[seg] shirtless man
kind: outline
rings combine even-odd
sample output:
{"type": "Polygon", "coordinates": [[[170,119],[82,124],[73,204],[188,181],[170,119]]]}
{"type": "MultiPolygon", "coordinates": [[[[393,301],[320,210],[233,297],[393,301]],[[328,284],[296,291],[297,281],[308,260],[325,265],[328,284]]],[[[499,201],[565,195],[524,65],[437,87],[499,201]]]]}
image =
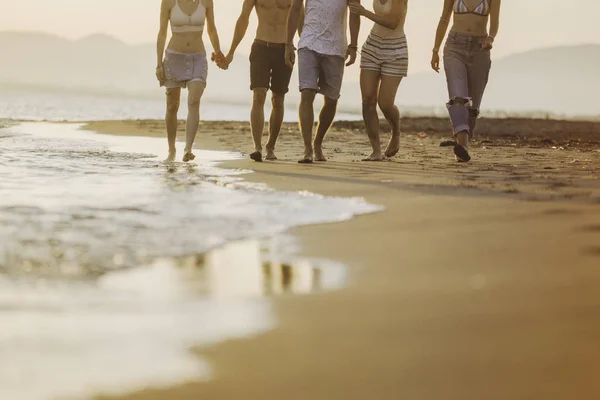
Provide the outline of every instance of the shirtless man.
{"type": "Polygon", "coordinates": [[[262,162],[262,136],[265,122],[264,109],[268,89],[272,90],[272,110],[269,123],[269,137],[266,147],[266,160],[277,160],[274,152],[276,143],[284,117],[284,98],[289,89],[289,83],[293,69],[285,65],[285,50],[287,34],[287,17],[293,0],[244,0],[240,17],[238,18],[230,50],[226,57],[228,64],[232,62],[236,51],[247,30],[251,12],[255,7],[258,20],[258,28],[250,56],[250,69],[251,81],[250,88],[253,92],[253,100],[251,112],[251,128],[254,145],[254,150],[249,157],[258,162],[262,162]]]}

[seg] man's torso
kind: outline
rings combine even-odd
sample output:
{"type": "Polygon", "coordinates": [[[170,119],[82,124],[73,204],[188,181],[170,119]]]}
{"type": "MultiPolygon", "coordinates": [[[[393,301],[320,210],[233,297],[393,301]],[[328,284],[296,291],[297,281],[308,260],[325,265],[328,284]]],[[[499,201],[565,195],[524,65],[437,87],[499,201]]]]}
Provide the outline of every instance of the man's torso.
{"type": "Polygon", "coordinates": [[[348,0],[306,0],[304,25],[298,48],[307,48],[318,53],[328,55],[334,55],[344,57],[347,45],[347,37],[346,35],[348,0]]]}
{"type": "Polygon", "coordinates": [[[255,7],[258,19],[258,25],[256,39],[272,43],[285,43],[287,34],[287,19],[292,2],[292,0],[256,0],[255,7]]]}

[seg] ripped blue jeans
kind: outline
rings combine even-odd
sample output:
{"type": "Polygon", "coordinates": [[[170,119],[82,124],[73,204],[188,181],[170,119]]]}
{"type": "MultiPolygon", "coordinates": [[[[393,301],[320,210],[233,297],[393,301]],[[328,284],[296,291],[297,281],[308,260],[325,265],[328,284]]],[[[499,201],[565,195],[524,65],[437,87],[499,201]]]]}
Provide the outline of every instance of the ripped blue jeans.
{"type": "Polygon", "coordinates": [[[490,51],[481,49],[485,37],[465,35],[450,31],[443,52],[443,60],[449,95],[449,100],[447,107],[455,135],[466,130],[471,138],[474,133],[481,103],[488,80],[491,64],[490,51]]]}

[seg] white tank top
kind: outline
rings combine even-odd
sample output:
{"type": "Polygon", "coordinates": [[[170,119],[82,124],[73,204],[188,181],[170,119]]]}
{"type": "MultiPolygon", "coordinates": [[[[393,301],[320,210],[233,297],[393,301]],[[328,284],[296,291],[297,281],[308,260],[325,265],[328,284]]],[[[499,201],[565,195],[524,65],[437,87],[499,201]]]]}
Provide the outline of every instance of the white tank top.
{"type": "MultiPolygon", "coordinates": [[[[372,29],[372,33],[385,38],[393,38],[402,37],[404,34],[404,25],[406,17],[406,11],[400,21],[396,29],[393,30],[385,27],[379,24],[375,23],[372,29]]],[[[392,12],[392,2],[396,0],[389,0],[384,4],[381,3],[381,0],[373,0],[373,6],[374,12],[379,15],[386,15],[392,12]]]]}
{"type": "Polygon", "coordinates": [[[171,9],[170,18],[171,31],[174,33],[193,32],[203,32],[206,15],[206,10],[201,0],[198,0],[198,6],[191,16],[184,13],[179,4],[179,0],[176,0],[175,6],[171,9]]]}

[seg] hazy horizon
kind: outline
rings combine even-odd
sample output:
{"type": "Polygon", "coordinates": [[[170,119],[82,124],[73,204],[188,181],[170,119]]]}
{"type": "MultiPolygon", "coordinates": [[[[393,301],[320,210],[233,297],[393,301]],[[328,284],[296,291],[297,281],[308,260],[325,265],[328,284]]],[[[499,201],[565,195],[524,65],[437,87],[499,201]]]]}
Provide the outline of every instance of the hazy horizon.
{"type": "MultiPolygon", "coordinates": [[[[118,0],[108,0],[92,5],[76,0],[32,0],[22,3],[11,0],[0,0],[0,26],[2,31],[28,31],[53,34],[70,39],[76,39],[98,33],[112,36],[128,44],[144,44],[154,42],[158,28],[160,0],[129,0],[125,2],[118,0]]],[[[573,2],[562,2],[547,0],[529,0],[525,2],[503,2],[500,31],[493,55],[497,58],[533,49],[561,45],[600,43],[600,27],[596,22],[596,16],[600,11],[600,4],[591,0],[579,0],[575,8],[573,2]]],[[[441,12],[442,0],[426,0],[421,2],[409,1],[409,11],[406,28],[411,56],[410,70],[414,73],[428,69],[428,62],[438,19],[441,12]]],[[[228,50],[237,17],[243,0],[221,0],[215,2],[215,11],[223,52],[228,50]]],[[[254,35],[257,19],[253,16],[248,32],[239,52],[245,53],[254,35]]],[[[361,31],[361,44],[367,34],[372,23],[364,19],[361,31]]],[[[370,1],[363,1],[363,5],[370,6],[370,1]]]]}
{"type": "MultiPolygon", "coordinates": [[[[70,43],[59,40],[32,40],[4,34],[1,44],[5,57],[0,75],[0,83],[21,87],[54,88],[69,91],[133,95],[162,99],[163,94],[154,77],[155,53],[154,44],[158,26],[160,0],[130,0],[126,2],[110,0],[92,6],[75,0],[30,1],[25,5],[14,1],[0,0],[0,30],[6,32],[35,32],[75,40],[98,34],[109,36],[135,47],[125,47],[104,39],[70,43]]],[[[597,115],[595,98],[600,87],[596,75],[600,60],[600,28],[593,19],[600,6],[590,0],[579,0],[581,7],[544,0],[531,0],[520,3],[504,1],[502,10],[500,33],[492,54],[494,65],[485,103],[485,110],[505,110],[510,112],[547,111],[563,115],[597,115]],[[588,48],[574,47],[584,44],[596,44],[588,48]],[[565,76],[565,70],[579,72],[565,76]],[[573,97],[581,100],[573,103],[573,97]],[[532,51],[546,48],[551,50],[532,51]]],[[[409,75],[398,94],[397,103],[404,108],[443,109],[447,96],[444,74],[434,74],[429,65],[432,44],[443,0],[426,0],[420,3],[411,0],[406,29],[410,55],[409,75]]],[[[232,104],[248,105],[251,99],[248,83],[248,56],[257,18],[253,16],[245,39],[229,71],[220,71],[212,65],[205,98],[213,101],[222,100],[232,104]]],[[[223,51],[228,49],[243,0],[218,0],[216,4],[216,15],[223,51]]],[[[346,69],[341,106],[356,111],[360,109],[359,68],[355,65],[346,69]]],[[[296,70],[287,101],[291,105],[298,101],[296,70]]],[[[372,23],[363,19],[360,42],[368,35],[372,23]]]]}

